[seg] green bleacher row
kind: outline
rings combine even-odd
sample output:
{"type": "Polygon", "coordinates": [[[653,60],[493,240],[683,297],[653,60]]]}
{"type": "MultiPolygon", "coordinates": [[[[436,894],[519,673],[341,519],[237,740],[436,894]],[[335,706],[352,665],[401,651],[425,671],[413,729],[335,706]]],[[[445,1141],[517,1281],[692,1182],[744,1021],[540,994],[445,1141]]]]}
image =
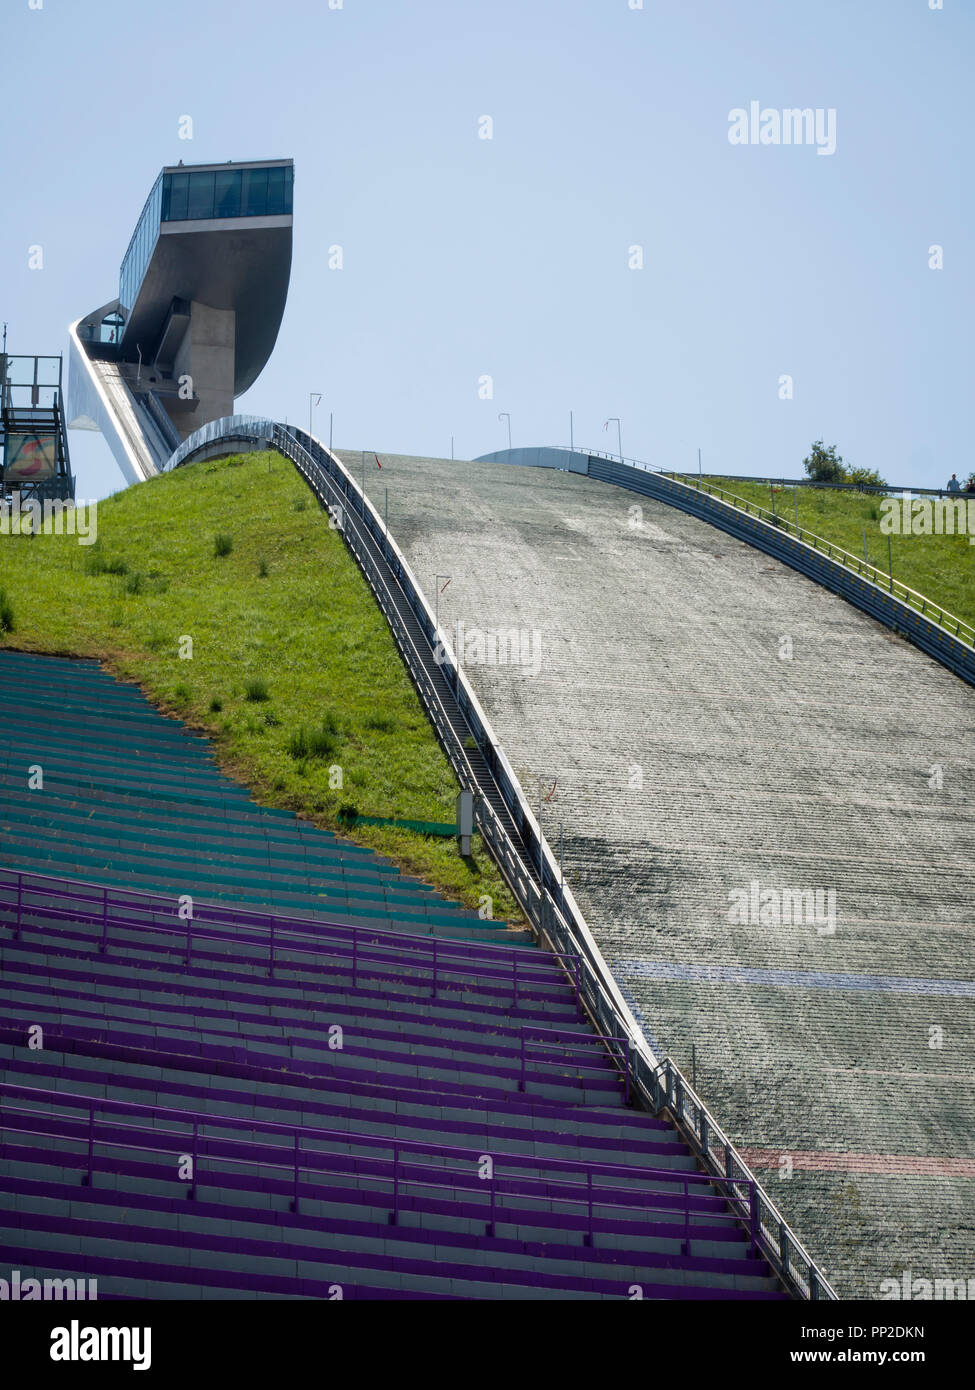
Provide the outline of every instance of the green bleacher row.
{"type": "Polygon", "coordinates": [[[257,806],[244,788],[218,772],[207,742],[154,710],[136,689],[118,684],[95,664],[5,651],[0,676],[0,865],[176,897],[187,892],[200,901],[234,902],[342,923],[511,944],[528,942],[527,935],[445,902],[428,885],[409,879],[380,855],[305,822],[288,810],[257,806]],[[41,767],[43,787],[29,790],[29,771],[41,767]]]}

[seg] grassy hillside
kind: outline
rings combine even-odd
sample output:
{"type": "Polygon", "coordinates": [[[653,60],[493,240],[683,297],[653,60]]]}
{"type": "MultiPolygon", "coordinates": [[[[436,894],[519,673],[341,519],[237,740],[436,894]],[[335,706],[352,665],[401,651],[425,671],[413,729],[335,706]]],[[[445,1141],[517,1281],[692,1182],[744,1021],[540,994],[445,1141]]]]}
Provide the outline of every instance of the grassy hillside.
{"type": "MultiPolygon", "coordinates": [[[[975,623],[975,547],[970,546],[968,534],[947,536],[891,535],[893,575],[969,623],[975,623]]],[[[864,529],[868,560],[886,571],[888,562],[887,537],[879,529],[881,496],[802,486],[798,491],[799,524],[857,555],[864,555],[864,529]]],[[[772,500],[768,483],[714,478],[706,480],[770,511],[772,500]]],[[[784,488],[775,490],[775,510],[794,521],[794,489],[784,488]]]]}
{"type": "MultiPolygon", "coordinates": [[[[0,645],[41,652],[101,658],[117,676],[138,683],[158,706],[212,737],[219,762],[266,803],[301,812],[327,828],[340,830],[339,811],[352,806],[359,814],[419,821],[453,821],[457,781],[427,719],[380,610],[344,544],[291,464],[272,452],[196,464],[115,495],[98,507],[98,542],[86,548],[69,536],[0,536],[0,581],[10,622],[0,621],[0,645]]],[[[521,920],[515,903],[478,839],[471,864],[460,859],[454,839],[425,837],[395,827],[359,827],[350,835],[475,908],[482,893],[494,898],[494,917],[521,920]]]]}

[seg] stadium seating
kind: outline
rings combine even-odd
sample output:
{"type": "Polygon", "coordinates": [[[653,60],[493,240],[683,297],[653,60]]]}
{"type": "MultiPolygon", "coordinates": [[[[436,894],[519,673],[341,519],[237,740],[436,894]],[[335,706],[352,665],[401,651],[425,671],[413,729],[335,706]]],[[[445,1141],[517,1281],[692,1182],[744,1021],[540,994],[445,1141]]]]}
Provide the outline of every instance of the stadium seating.
{"type": "Polygon", "coordinates": [[[776,1280],[672,1126],[626,1105],[626,1079],[580,1012],[570,966],[530,944],[526,937],[449,905],[375,854],[256,803],[215,769],[205,744],[91,663],[0,651],[0,1262],[35,1276],[97,1279],[99,1298],[784,1298],[776,1280]],[[194,897],[194,918],[184,922],[175,909],[182,895],[194,897]],[[43,790],[26,790],[30,765],[43,768],[43,790]]]}
{"type": "Polygon", "coordinates": [[[494,940],[504,930],[506,942],[528,939],[505,931],[506,923],[479,920],[476,913],[446,904],[432,889],[404,877],[385,859],[302,821],[290,812],[257,806],[243,787],[217,772],[205,741],[155,711],[135,688],[115,682],[95,664],[4,651],[0,679],[0,808],[7,851],[0,861],[66,877],[179,893],[190,890],[207,899],[286,908],[295,914],[327,912],[330,922],[371,924],[385,928],[494,940]],[[37,765],[43,770],[43,791],[28,792],[28,768],[37,765]]]}

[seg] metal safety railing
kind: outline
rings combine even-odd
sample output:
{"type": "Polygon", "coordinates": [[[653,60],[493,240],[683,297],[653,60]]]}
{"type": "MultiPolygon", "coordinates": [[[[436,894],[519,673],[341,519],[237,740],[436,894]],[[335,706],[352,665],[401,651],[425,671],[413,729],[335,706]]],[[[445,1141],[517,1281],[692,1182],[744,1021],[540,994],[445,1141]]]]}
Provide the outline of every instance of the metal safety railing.
{"type": "MultiPolygon", "coordinates": [[[[778,477],[716,473],[712,470],[707,475],[710,480],[718,476],[728,482],[745,482],[763,485],[808,490],[820,490],[859,493],[865,495],[952,498],[971,496],[971,492],[959,484],[959,489],[950,489],[946,486],[938,487],[928,487],[920,485],[874,484],[856,481],[828,481],[823,479],[778,477]]],[[[684,479],[704,476],[697,470],[678,470],[668,469],[669,475],[684,479]]]]}
{"type": "MultiPolygon", "coordinates": [[[[657,1236],[672,1228],[686,1255],[693,1256],[692,1239],[708,1241],[710,1233],[742,1224],[724,1195],[712,1191],[716,1179],[703,1173],[505,1152],[501,1153],[361,1132],[214,1115],[185,1108],[106,1099],[0,1082],[0,1132],[45,1140],[47,1158],[63,1163],[65,1154],[49,1149],[50,1139],[76,1141],[82,1185],[93,1186],[99,1172],[118,1173],[121,1153],[165,1155],[191,1201],[199,1198],[204,1185],[218,1187],[220,1176],[237,1167],[285,1175],[290,1211],[300,1216],[302,1201],[329,1200],[328,1189],[357,1184],[369,1191],[372,1205],[387,1204],[387,1223],[396,1226],[405,1207],[416,1210],[425,1196],[480,1207],[486,1236],[495,1236],[497,1223],[525,1224],[543,1200],[552,1217],[542,1224],[581,1226],[584,1246],[595,1247],[599,1233],[607,1233],[615,1245],[613,1225],[661,1217],[657,1236]],[[98,1149],[111,1149],[112,1155],[99,1158],[98,1149]]],[[[759,1224],[748,1222],[748,1233],[754,1255],[765,1258],[755,1236],[759,1224]]]]}
{"type": "Polygon", "coordinates": [[[633,457],[622,455],[618,452],[594,449],[572,444],[568,446],[559,445],[542,446],[556,451],[568,452],[585,457],[590,457],[623,464],[646,472],[661,473],[665,472],[662,467],[633,457]]]}
{"type": "MultiPolygon", "coordinates": [[[[656,1113],[666,1108],[691,1144],[709,1178],[727,1187],[735,1211],[789,1291],[801,1299],[836,1299],[836,1293],[676,1065],[653,1055],[575,902],[480,705],[385,523],[339,458],[301,430],[257,420],[253,438],[263,438],[294,463],[324,507],[345,509],[334,521],[376,596],[462,788],[475,792],[476,823],[539,940],[563,959],[576,958],[578,997],[602,1039],[626,1038],[630,1098],[656,1113]],[[476,775],[465,742],[429,674],[434,649],[441,651],[437,662],[479,752],[494,755],[489,765],[494,787],[500,787],[515,831],[502,824],[489,799],[490,788],[476,775]],[[394,597],[394,585],[399,587],[423,631],[430,649],[422,654],[406,627],[394,597]],[[704,1143],[694,1118],[704,1116],[704,1143]]],[[[217,439],[245,437],[246,422],[234,416],[189,437],[168,467],[184,462],[217,439]]]]}
{"type": "MultiPolygon", "coordinates": [[[[525,992],[554,982],[549,957],[499,942],[464,941],[329,921],[327,914],[316,920],[258,911],[241,905],[194,902],[188,906],[185,898],[0,867],[0,925],[8,925],[18,941],[24,931],[57,923],[94,927],[99,955],[131,944],[131,934],[155,936],[160,948],[189,968],[208,943],[227,942],[251,952],[250,959],[265,959],[267,976],[273,979],[279,969],[320,962],[332,973],[339,967],[348,972],[354,989],[364,975],[382,975],[382,967],[399,966],[400,976],[407,965],[429,985],[434,1001],[459,985],[511,992],[511,1005],[516,1008],[525,992]]],[[[576,955],[557,954],[562,973],[578,997],[579,963],[576,955]]]]}
{"type": "Polygon", "coordinates": [[[662,475],[668,482],[704,493],[716,500],[786,533],[854,573],[888,592],[967,645],[975,647],[975,628],[926,596],[895,577],[891,573],[802,526],[785,514],[759,505],[702,478],[669,473],[662,475]]]}
{"type": "MultiPolygon", "coordinates": [[[[662,480],[691,488],[790,535],[855,574],[889,593],[965,644],[975,648],[975,627],[881,567],[819,535],[786,515],[744,498],[698,475],[671,470],[620,454],[571,446],[567,451],[655,474],[662,480]]],[[[877,488],[856,484],[818,484],[810,479],[787,485],[812,487],[823,486],[855,491],[890,494],[906,490],[887,487],[877,488]]],[[[934,495],[953,504],[968,497],[964,492],[949,493],[946,489],[921,489],[914,492],[934,495]]],[[[788,480],[768,480],[770,484],[780,481],[784,486],[788,480]]],[[[548,446],[554,449],[566,450],[566,446],[548,446]]],[[[735,481],[750,481],[741,477],[735,481]]]]}

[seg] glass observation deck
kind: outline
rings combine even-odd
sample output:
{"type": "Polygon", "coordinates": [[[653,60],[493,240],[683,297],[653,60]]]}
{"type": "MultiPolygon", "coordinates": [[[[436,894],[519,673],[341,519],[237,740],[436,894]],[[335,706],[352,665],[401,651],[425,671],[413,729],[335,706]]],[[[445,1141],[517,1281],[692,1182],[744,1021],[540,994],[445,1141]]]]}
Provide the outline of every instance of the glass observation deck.
{"type": "Polygon", "coordinates": [[[130,311],[134,304],[163,223],[209,221],[231,218],[290,215],[293,209],[293,164],[289,161],[276,163],[167,168],[159,175],[142,211],[121,266],[119,300],[124,312],[130,311]]]}

